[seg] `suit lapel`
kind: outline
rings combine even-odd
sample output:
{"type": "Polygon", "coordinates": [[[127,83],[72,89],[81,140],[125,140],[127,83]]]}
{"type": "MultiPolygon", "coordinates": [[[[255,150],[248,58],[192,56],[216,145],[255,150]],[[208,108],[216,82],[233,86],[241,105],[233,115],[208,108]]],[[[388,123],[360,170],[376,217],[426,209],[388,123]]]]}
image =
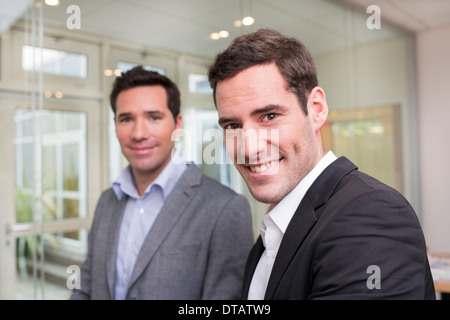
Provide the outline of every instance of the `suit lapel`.
{"type": "Polygon", "coordinates": [[[340,157],[327,167],[319,176],[311,186],[300,203],[292,219],[289,224],[281,242],[279,250],[276,257],[265,295],[265,299],[272,299],[278,285],[290,264],[296,253],[317,221],[316,210],[328,201],[342,178],[350,172],[358,168],[345,157],[340,157]]]}
{"type": "Polygon", "coordinates": [[[153,257],[156,252],[178,220],[195,194],[193,187],[200,184],[201,176],[201,172],[193,165],[189,165],[185,172],[180,179],[165,202],[152,228],[146,237],[140,251],[130,280],[129,287],[137,280],[153,257]]]}
{"type": "Polygon", "coordinates": [[[114,292],[115,274],[116,266],[117,246],[120,229],[120,226],[126,204],[127,202],[128,196],[124,195],[119,201],[113,191],[111,190],[113,200],[108,203],[109,207],[105,210],[112,213],[111,215],[108,229],[106,253],[107,261],[106,269],[107,273],[108,286],[110,291],[110,296],[114,298],[114,292]]]}

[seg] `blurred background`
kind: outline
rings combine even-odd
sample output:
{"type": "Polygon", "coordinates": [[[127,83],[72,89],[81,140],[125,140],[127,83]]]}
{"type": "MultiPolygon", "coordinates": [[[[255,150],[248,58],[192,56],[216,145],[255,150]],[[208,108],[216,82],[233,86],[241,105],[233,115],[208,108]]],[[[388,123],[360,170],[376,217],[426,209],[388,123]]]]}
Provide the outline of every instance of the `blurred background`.
{"type": "Polygon", "coordinates": [[[86,255],[88,232],[100,192],[110,186],[127,163],[122,155],[115,135],[113,117],[109,104],[109,94],[115,77],[138,64],[166,75],[176,82],[181,92],[184,129],[192,133],[192,139],[183,141],[187,159],[197,164],[203,172],[247,197],[251,204],[255,237],[261,218],[267,207],[252,198],[237,171],[230,165],[220,140],[215,141],[204,131],[219,128],[207,76],[208,68],[216,54],[225,49],[236,36],[268,27],[300,40],[310,49],[317,65],[320,85],[325,90],[330,111],[329,119],[322,132],[326,149],[349,158],[360,168],[401,192],[413,206],[423,227],[429,251],[450,253],[450,193],[447,185],[450,178],[448,141],[450,137],[450,2],[446,0],[172,0],[159,1],[153,0],[0,0],[0,185],[0,299],[67,299],[70,294],[67,283],[73,275],[68,266],[80,266],[86,255]],[[211,152],[212,142],[217,163],[204,162],[205,152],[211,152]]]}

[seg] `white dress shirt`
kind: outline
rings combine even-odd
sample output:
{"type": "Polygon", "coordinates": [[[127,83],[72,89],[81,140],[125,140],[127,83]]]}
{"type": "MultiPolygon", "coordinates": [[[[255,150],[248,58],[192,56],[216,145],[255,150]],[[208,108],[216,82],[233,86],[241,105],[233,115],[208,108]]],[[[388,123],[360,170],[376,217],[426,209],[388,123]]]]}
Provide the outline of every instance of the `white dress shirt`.
{"type": "Polygon", "coordinates": [[[265,249],[260,259],[253,275],[249,290],[248,300],[263,300],[266,292],[267,286],[276,256],[284,234],[295,212],[308,189],[327,166],[337,159],[333,152],[329,151],[318,163],[299,183],[290,193],[286,196],[270,211],[264,216],[259,227],[262,239],[265,249]]]}

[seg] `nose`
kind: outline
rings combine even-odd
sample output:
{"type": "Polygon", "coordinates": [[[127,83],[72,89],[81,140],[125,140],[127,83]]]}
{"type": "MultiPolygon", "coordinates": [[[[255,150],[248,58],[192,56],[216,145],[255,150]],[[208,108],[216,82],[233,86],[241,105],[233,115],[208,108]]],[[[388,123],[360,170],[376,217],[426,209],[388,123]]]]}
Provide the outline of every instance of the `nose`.
{"type": "Polygon", "coordinates": [[[149,129],[147,125],[143,119],[138,118],[137,120],[136,118],[135,124],[133,130],[133,139],[137,141],[141,141],[147,139],[149,136],[149,129]]]}
{"type": "Polygon", "coordinates": [[[241,152],[244,152],[246,158],[249,164],[253,164],[257,163],[258,159],[260,156],[261,152],[265,149],[267,141],[264,138],[264,133],[259,129],[256,130],[252,128],[244,131],[244,145],[240,147],[241,152]]]}
{"type": "Polygon", "coordinates": [[[234,138],[237,161],[238,164],[255,164],[259,161],[265,158],[267,147],[268,142],[267,135],[267,130],[258,128],[247,128],[243,129],[238,129],[239,131],[236,135],[235,140],[234,138]]]}

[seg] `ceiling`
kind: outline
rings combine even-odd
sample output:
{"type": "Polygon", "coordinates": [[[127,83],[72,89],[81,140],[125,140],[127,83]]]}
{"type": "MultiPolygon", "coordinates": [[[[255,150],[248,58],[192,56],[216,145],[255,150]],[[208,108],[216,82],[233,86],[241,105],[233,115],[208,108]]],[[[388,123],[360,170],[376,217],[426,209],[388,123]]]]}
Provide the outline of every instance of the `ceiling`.
{"type": "Polygon", "coordinates": [[[32,2],[32,0],[0,0],[0,34],[7,30],[11,24],[15,22],[17,18],[23,15],[27,8],[32,2]]]}
{"type": "Polygon", "coordinates": [[[343,3],[351,6],[365,12],[366,8],[374,3],[380,7],[382,19],[403,29],[411,32],[416,33],[444,26],[450,24],[450,0],[337,0],[343,3]]]}
{"type": "MultiPolygon", "coordinates": [[[[74,30],[70,32],[83,32],[117,40],[122,40],[151,47],[161,48],[210,58],[227,47],[231,40],[240,34],[266,27],[273,28],[288,36],[296,37],[306,44],[314,54],[335,50],[354,44],[381,40],[396,36],[403,32],[386,22],[390,22],[408,31],[416,32],[450,23],[450,0],[265,0],[90,0],[60,0],[61,4],[57,7],[44,6],[44,24],[58,28],[65,28],[69,15],[66,11],[68,6],[75,3],[79,6],[81,14],[81,31],[74,30]],[[368,6],[376,3],[381,8],[382,30],[369,30],[365,24],[369,16],[365,11],[368,6]],[[252,15],[256,21],[254,25],[246,27],[235,27],[233,22],[247,15],[252,15]],[[231,34],[227,39],[211,40],[209,34],[225,29],[231,34]],[[349,5],[357,9],[349,9],[349,5]]],[[[0,4],[6,1],[12,3],[26,0],[0,0],[0,4]]],[[[5,11],[2,5],[0,13],[5,11]]]]}

